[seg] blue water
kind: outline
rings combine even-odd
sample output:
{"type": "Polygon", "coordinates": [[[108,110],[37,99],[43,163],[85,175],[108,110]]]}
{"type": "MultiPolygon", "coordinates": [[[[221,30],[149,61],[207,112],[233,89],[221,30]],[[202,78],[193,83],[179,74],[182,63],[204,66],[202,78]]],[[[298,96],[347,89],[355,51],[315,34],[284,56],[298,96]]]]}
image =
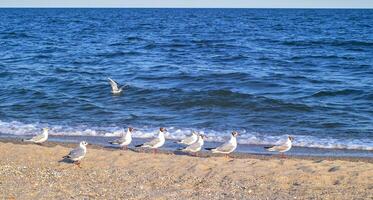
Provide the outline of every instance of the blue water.
{"type": "Polygon", "coordinates": [[[358,149],[373,150],[373,10],[324,10],[250,9],[0,9],[0,133],[22,135],[38,133],[40,127],[51,126],[53,135],[92,135],[105,136],[118,135],[123,127],[130,125],[138,129],[134,136],[147,137],[153,135],[157,127],[164,126],[169,129],[168,138],[180,138],[190,133],[193,128],[210,136],[208,140],[223,141],[233,128],[241,132],[240,143],[253,144],[274,143],[289,134],[295,137],[295,146],[358,149]],[[121,96],[112,96],[107,77],[111,77],[121,83],[130,85],[121,96]]]}

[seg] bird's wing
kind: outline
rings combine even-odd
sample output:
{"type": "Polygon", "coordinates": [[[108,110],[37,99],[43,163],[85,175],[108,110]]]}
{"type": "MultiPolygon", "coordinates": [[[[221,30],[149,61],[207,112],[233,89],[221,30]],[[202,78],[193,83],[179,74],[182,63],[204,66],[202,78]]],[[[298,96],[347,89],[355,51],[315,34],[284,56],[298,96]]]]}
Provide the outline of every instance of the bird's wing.
{"type": "Polygon", "coordinates": [[[44,135],[42,134],[38,134],[40,135],[37,135],[31,138],[31,142],[32,141],[36,142],[44,138],[44,135]]]}
{"type": "Polygon", "coordinates": [[[144,143],[143,147],[144,146],[154,146],[161,141],[160,140],[159,138],[154,138],[154,139],[148,142],[144,143]]]}
{"type": "Polygon", "coordinates": [[[200,143],[196,142],[192,144],[185,148],[185,150],[186,150],[189,151],[187,150],[194,151],[201,147],[200,143]]]}
{"type": "Polygon", "coordinates": [[[123,88],[130,86],[127,84],[124,85],[119,88],[121,89],[125,89],[123,88]]]}
{"type": "Polygon", "coordinates": [[[283,151],[289,148],[289,147],[285,145],[281,145],[279,146],[275,146],[270,149],[272,149],[276,151],[283,151]]]}
{"type": "Polygon", "coordinates": [[[121,143],[121,138],[117,139],[116,139],[112,141],[109,141],[109,143],[113,144],[117,144],[121,143]]]}
{"type": "Polygon", "coordinates": [[[226,152],[233,151],[231,150],[235,148],[235,147],[234,145],[228,142],[229,143],[224,143],[224,144],[216,148],[217,151],[222,152],[226,152]]]}
{"type": "Polygon", "coordinates": [[[119,90],[118,85],[119,84],[110,78],[108,78],[113,91],[115,91],[119,90]]]}
{"type": "Polygon", "coordinates": [[[70,151],[70,154],[69,152],[68,157],[73,158],[71,159],[78,158],[84,155],[84,150],[78,147],[79,148],[76,148],[70,151]]]}
{"type": "Polygon", "coordinates": [[[124,136],[122,137],[112,141],[111,143],[114,144],[120,144],[126,142],[126,137],[124,136]]]}
{"type": "Polygon", "coordinates": [[[193,140],[195,140],[193,136],[190,136],[186,138],[181,141],[182,143],[186,143],[189,144],[193,142],[195,141],[193,140]]]}

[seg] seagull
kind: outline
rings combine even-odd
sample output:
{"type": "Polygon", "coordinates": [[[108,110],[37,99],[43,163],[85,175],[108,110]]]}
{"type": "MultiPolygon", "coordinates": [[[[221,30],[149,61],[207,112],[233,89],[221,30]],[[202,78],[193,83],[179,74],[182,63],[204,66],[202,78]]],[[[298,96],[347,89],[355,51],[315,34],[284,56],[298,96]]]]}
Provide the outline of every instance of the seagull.
{"type": "Polygon", "coordinates": [[[281,153],[281,157],[283,158],[285,157],[284,152],[286,152],[290,150],[292,146],[292,141],[295,139],[293,138],[294,137],[288,136],[287,141],[284,143],[280,145],[271,146],[267,147],[263,147],[269,151],[276,151],[281,153]]]}
{"type": "Polygon", "coordinates": [[[128,85],[120,86],[119,85],[117,82],[110,78],[107,79],[109,80],[112,90],[111,92],[114,94],[118,94],[122,93],[124,87],[125,87],[128,85]]]}
{"type": "Polygon", "coordinates": [[[79,168],[81,168],[80,163],[81,160],[85,157],[87,150],[86,146],[89,144],[85,141],[81,141],[78,147],[70,151],[68,155],[64,156],[63,158],[72,160],[79,168]]]}
{"type": "Polygon", "coordinates": [[[116,140],[113,141],[109,141],[110,144],[114,144],[118,145],[122,148],[126,150],[127,150],[129,144],[131,143],[132,139],[132,133],[134,130],[132,127],[128,127],[126,134],[125,134],[120,138],[116,140]]]}
{"type": "Polygon", "coordinates": [[[206,148],[206,150],[211,150],[213,154],[214,153],[221,153],[226,155],[227,156],[237,148],[237,141],[236,137],[240,134],[238,132],[234,131],[231,133],[231,137],[230,140],[220,146],[216,148],[206,148]]]}
{"type": "Polygon", "coordinates": [[[178,141],[177,143],[181,144],[190,145],[196,142],[197,142],[198,138],[198,134],[194,131],[192,131],[192,135],[183,139],[178,141]]]}
{"type": "Polygon", "coordinates": [[[136,145],[135,147],[141,147],[150,148],[154,150],[153,152],[156,153],[157,148],[158,148],[164,145],[165,141],[165,139],[164,132],[168,131],[164,128],[160,128],[159,130],[158,137],[153,139],[153,140],[150,141],[140,145],[136,145]]]}
{"type": "Polygon", "coordinates": [[[188,152],[196,153],[193,155],[196,156],[197,156],[197,152],[201,150],[201,149],[204,144],[204,139],[207,138],[207,137],[201,134],[198,135],[198,140],[194,143],[188,146],[183,149],[181,149],[181,151],[188,152]]]}
{"type": "Polygon", "coordinates": [[[48,137],[48,134],[49,128],[45,127],[47,128],[43,128],[43,132],[40,134],[35,136],[30,139],[25,139],[22,141],[27,142],[32,142],[38,144],[40,144],[46,141],[47,141],[48,137]]]}

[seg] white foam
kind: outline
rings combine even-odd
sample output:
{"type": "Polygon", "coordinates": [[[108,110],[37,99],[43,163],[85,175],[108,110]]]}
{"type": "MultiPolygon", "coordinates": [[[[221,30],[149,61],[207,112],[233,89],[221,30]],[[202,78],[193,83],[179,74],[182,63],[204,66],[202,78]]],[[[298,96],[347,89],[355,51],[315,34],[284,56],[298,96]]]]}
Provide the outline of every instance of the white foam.
{"type": "MultiPolygon", "coordinates": [[[[15,121],[9,122],[0,121],[0,134],[23,135],[33,135],[41,132],[42,127],[50,127],[50,135],[69,136],[100,136],[109,137],[120,136],[125,131],[123,127],[88,127],[83,125],[74,127],[57,125],[50,125],[41,123],[27,124],[15,121]]],[[[299,135],[291,135],[295,137],[294,146],[334,149],[373,150],[373,142],[369,139],[338,139],[330,137],[318,138],[313,136],[299,135]]],[[[197,130],[190,128],[186,128],[166,127],[168,131],[165,135],[167,139],[172,139],[176,140],[181,139],[191,134],[192,130],[198,131],[198,132],[207,136],[207,141],[223,142],[230,138],[230,131],[220,131],[208,129],[203,129],[197,130]]],[[[242,130],[238,139],[239,144],[265,145],[274,144],[278,144],[285,140],[288,134],[280,135],[272,135],[268,133],[248,132],[246,130],[242,130]]],[[[147,138],[155,136],[158,131],[158,127],[149,127],[145,126],[143,127],[133,127],[137,130],[133,134],[134,137],[141,138],[147,138]]]]}

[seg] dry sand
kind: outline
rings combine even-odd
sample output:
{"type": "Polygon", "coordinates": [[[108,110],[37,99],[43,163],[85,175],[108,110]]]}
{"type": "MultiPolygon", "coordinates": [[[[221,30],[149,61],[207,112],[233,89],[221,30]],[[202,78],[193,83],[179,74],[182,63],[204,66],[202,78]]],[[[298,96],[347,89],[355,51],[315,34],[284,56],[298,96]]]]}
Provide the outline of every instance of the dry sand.
{"type": "Polygon", "coordinates": [[[339,199],[373,199],[373,163],[368,159],[362,160],[336,159],[327,160],[325,159],[297,158],[279,159],[278,157],[254,156],[230,160],[223,157],[193,157],[185,155],[140,153],[131,151],[115,150],[88,146],[88,152],[81,169],[71,163],[61,162],[61,158],[76,144],[47,144],[47,146],[41,146],[30,144],[18,144],[0,141],[0,199],[339,199]]]}

